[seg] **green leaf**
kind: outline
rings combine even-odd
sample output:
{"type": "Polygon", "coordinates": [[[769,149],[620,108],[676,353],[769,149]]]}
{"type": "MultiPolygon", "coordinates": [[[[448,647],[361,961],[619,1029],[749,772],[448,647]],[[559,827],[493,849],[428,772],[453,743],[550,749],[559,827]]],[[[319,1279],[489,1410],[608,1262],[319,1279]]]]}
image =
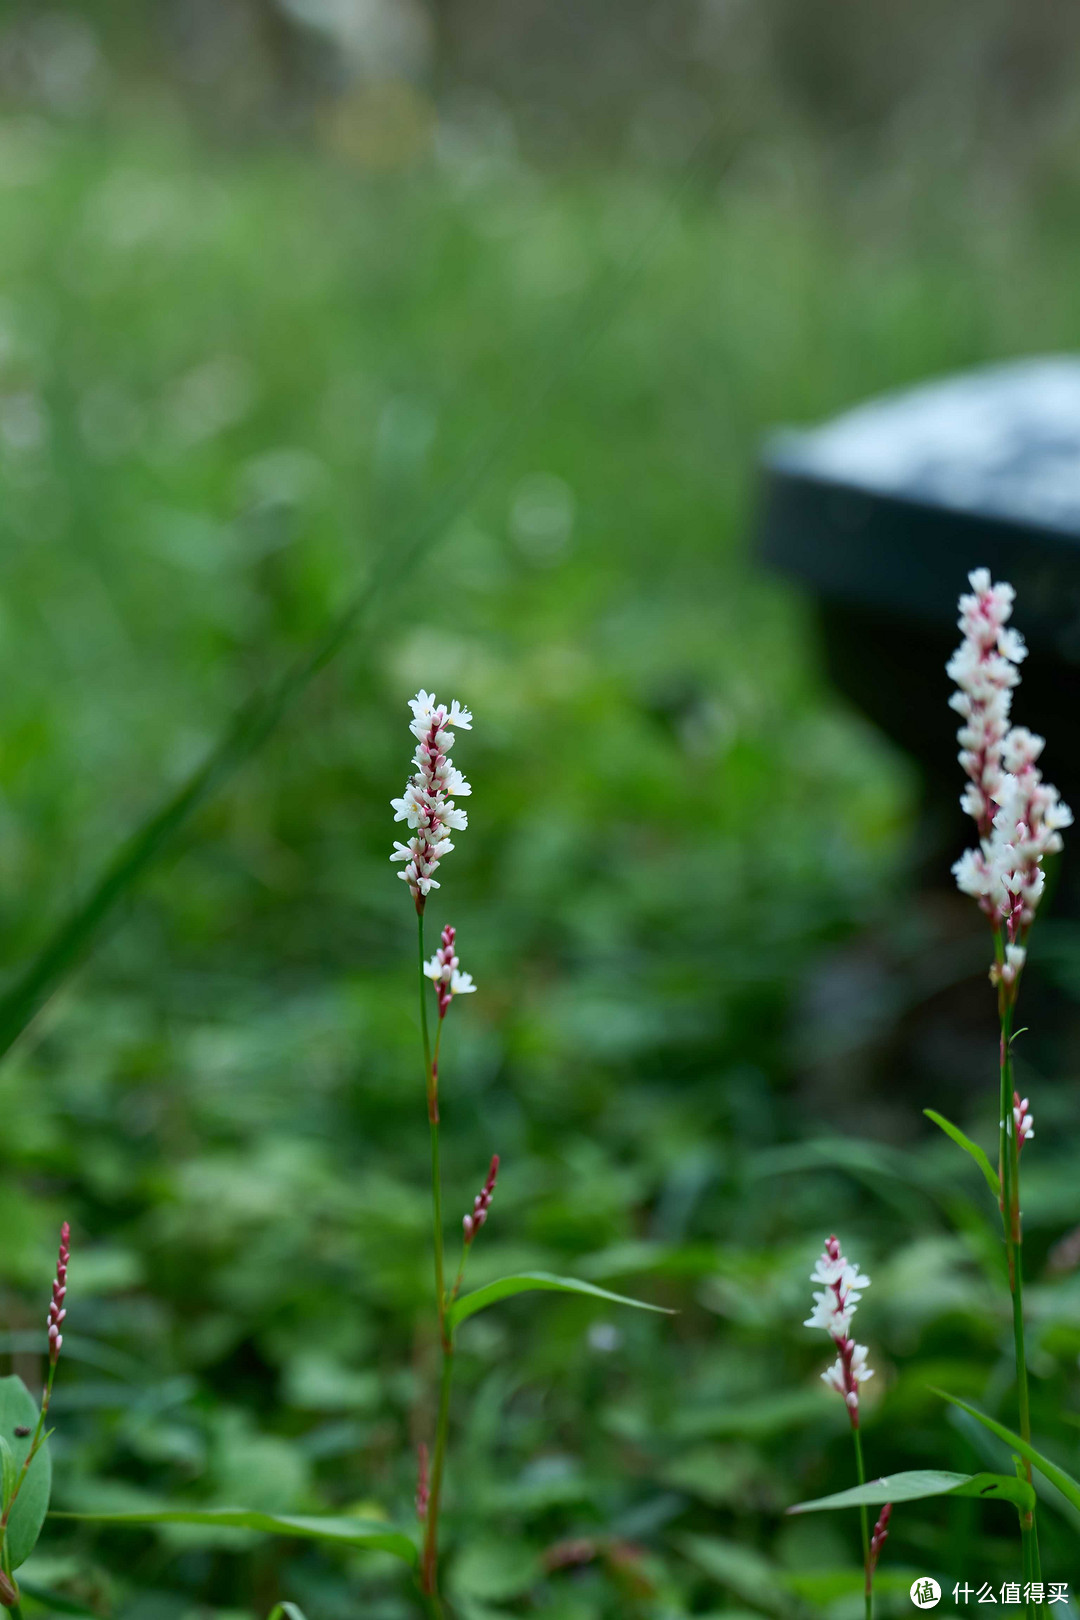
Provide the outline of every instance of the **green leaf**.
{"type": "Polygon", "coordinates": [[[1019,1509],[1030,1510],[1034,1505],[1034,1492],[1028,1484],[1010,1476],[987,1473],[972,1475],[941,1471],[913,1470],[888,1476],[818,1499],[795,1505],[787,1510],[790,1515],[860,1506],[882,1506],[889,1502],[895,1503],[946,1495],[994,1500],[1007,1500],[1019,1509]]]}
{"type": "Polygon", "coordinates": [[[972,1158],[979,1167],[996,1201],[1001,1199],[999,1175],[993,1168],[985,1152],[956,1126],[933,1109],[923,1109],[924,1115],[934,1123],[972,1158]]]}
{"type": "Polygon", "coordinates": [[[676,1314],[667,1308],[627,1297],[577,1279],[558,1276],[544,1272],[529,1272],[498,1279],[458,1299],[447,1314],[451,1331],[473,1314],[505,1298],[527,1291],[557,1291],[579,1294],[621,1305],[666,1314],[676,1314]]]}
{"type": "Polygon", "coordinates": [[[934,1389],[934,1393],[971,1416],[1022,1456],[1059,1490],[1074,1507],[1080,1509],[1080,1484],[1065,1470],[1052,1462],[1010,1429],[991,1418],[972,1405],[939,1389],[934,1389]]]}
{"type": "Polygon", "coordinates": [[[289,1601],[284,1601],[275,1606],[267,1620],[307,1620],[299,1606],[289,1601]]]}
{"type": "MultiPolygon", "coordinates": [[[[29,1557],[40,1535],[47,1511],[51,1492],[51,1461],[47,1440],[40,1447],[22,1483],[9,1519],[6,1542],[12,1570],[16,1569],[29,1557]]],[[[10,1449],[17,1468],[21,1471],[29,1452],[39,1415],[37,1406],[20,1378],[11,1375],[0,1379],[0,1432],[10,1449]]]]}
{"type": "Polygon", "coordinates": [[[318,1540],[391,1553],[413,1566],[418,1564],[418,1547],[409,1535],[383,1522],[342,1517],[312,1517],[275,1514],[254,1510],[221,1507],[201,1510],[171,1509],[130,1511],[114,1513],[63,1512],[51,1514],[54,1518],[92,1522],[105,1525],[150,1526],[158,1524],[183,1524],[252,1530],[275,1535],[318,1540]]]}

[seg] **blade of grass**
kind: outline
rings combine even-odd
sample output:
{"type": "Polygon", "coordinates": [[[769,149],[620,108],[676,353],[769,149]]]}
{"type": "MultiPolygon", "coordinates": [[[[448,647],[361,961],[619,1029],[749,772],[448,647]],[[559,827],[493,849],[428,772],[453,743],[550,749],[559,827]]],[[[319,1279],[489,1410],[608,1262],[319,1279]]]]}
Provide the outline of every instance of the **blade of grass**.
{"type": "Polygon", "coordinates": [[[542,1272],[533,1272],[515,1275],[496,1280],[458,1299],[447,1315],[450,1326],[454,1328],[477,1312],[501,1300],[526,1291],[555,1291],[582,1295],[621,1305],[662,1314],[675,1314],[667,1308],[621,1295],[577,1279],[562,1277],[542,1272]]]}
{"type": "Polygon", "coordinates": [[[380,1521],[368,1521],[343,1517],[285,1515],[235,1508],[213,1508],[204,1510],[170,1509],[94,1513],[52,1512],[49,1518],[93,1523],[105,1526],[144,1527],[169,1524],[253,1530],[265,1534],[304,1539],[311,1539],[390,1553],[415,1567],[419,1556],[416,1544],[408,1534],[380,1521]]]}
{"type": "Polygon", "coordinates": [[[962,1131],[939,1113],[931,1109],[923,1109],[924,1115],[934,1123],[972,1158],[981,1171],[992,1194],[998,1200],[1001,1195],[998,1173],[993,1169],[985,1152],[962,1131]]]}
{"type": "Polygon", "coordinates": [[[1076,1508],[1080,1508],[1080,1482],[1013,1431],[967,1402],[939,1388],[932,1391],[977,1421],[1030,1463],[1076,1508]]]}
{"type": "Polygon", "coordinates": [[[54,930],[30,964],[0,999],[0,1059],[7,1053],[52,994],[83,961],[104,924],[187,823],[251,758],[365,619],[382,596],[412,572],[420,558],[466,508],[496,465],[590,354],[627,299],[687,190],[711,169],[713,184],[727,171],[736,149],[717,150],[730,117],[716,120],[692,150],[664,208],[624,262],[599,280],[550,351],[554,358],[521,407],[467,459],[461,471],[417,519],[389,537],[364,584],[309,649],[272,684],[248,698],[201,765],[151,813],[114,854],[87,895],[54,930]]]}

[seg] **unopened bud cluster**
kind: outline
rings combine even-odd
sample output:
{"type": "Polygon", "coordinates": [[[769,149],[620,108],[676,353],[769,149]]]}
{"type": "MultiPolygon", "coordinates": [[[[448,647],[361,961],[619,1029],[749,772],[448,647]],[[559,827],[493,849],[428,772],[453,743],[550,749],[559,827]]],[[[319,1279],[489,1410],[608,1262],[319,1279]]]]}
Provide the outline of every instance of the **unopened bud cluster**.
{"type": "Polygon", "coordinates": [[[47,1319],[50,1363],[55,1367],[63,1342],[61,1327],[66,1315],[64,1301],[66,1296],[67,1278],[70,1249],[70,1226],[64,1221],[61,1231],[56,1277],[52,1285],[52,1297],[47,1319]]]}
{"type": "Polygon", "coordinates": [[[466,1246],[470,1245],[481,1227],[485,1224],[492,1200],[499,1168],[499,1157],[496,1153],[492,1158],[487,1177],[481,1192],[475,1198],[472,1212],[463,1217],[464,1238],[466,1246]]]}
{"type": "Polygon", "coordinates": [[[870,1542],[867,1569],[868,1580],[872,1579],[883,1547],[888,1535],[888,1526],[892,1511],[892,1503],[887,1503],[883,1506],[879,1517],[874,1526],[870,1542]]]}
{"type": "Polygon", "coordinates": [[[843,1396],[853,1427],[858,1428],[859,1386],[873,1376],[873,1370],[867,1366],[867,1347],[856,1343],[849,1335],[852,1319],[863,1290],[871,1283],[844,1257],[838,1238],[830,1236],[811,1276],[811,1280],[823,1284],[822,1289],[814,1294],[814,1310],[804,1325],[825,1330],[833,1340],[837,1350],[836,1362],[821,1375],[823,1380],[843,1396]]]}
{"type": "Polygon", "coordinates": [[[410,702],[413,718],[410,729],[417,742],[413,757],[414,773],[410,776],[402,797],[391,801],[396,821],[405,821],[413,833],[407,843],[396,842],[390,860],[406,862],[400,876],[409,886],[418,910],[422,910],[429,891],[440,886],[433,876],[443,856],[455,848],[448,833],[466,829],[467,813],[455,805],[454,798],[470,795],[472,789],[448,755],[456,736],[450,728],[471,729],[472,715],[454,699],[449,708],[436,702],[434,695],[422,690],[410,702]]]}

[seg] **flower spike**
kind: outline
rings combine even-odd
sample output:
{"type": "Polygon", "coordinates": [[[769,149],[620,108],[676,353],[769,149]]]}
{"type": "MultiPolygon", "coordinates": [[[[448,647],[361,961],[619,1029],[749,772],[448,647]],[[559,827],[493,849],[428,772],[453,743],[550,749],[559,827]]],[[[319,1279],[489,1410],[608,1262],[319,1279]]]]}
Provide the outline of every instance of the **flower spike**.
{"type": "Polygon", "coordinates": [[[872,1579],[885,1541],[888,1535],[888,1526],[893,1507],[892,1503],[886,1503],[883,1507],[873,1530],[870,1543],[867,1574],[869,1583],[872,1579]]]}
{"type": "Polygon", "coordinates": [[[396,841],[390,860],[406,862],[399,876],[409,885],[418,913],[423,911],[428,893],[439,885],[433,876],[443,856],[455,848],[448,833],[466,829],[467,813],[455,805],[455,798],[470,795],[472,788],[448,756],[456,736],[450,728],[471,729],[472,714],[454,699],[448,708],[436,702],[434,695],[422,690],[410,702],[413,718],[410,729],[417,742],[413,758],[414,770],[401,797],[390,801],[397,821],[405,821],[413,834],[406,843],[396,841]]]}
{"type": "Polygon", "coordinates": [[[464,1240],[466,1248],[470,1246],[480,1228],[485,1224],[492,1200],[500,1162],[499,1155],[495,1153],[492,1157],[487,1178],[481,1191],[475,1198],[472,1212],[463,1217],[464,1240]]]}
{"type": "Polygon", "coordinates": [[[975,898],[995,927],[1006,927],[1005,956],[992,970],[992,981],[1014,993],[1025,958],[1024,941],[1044,891],[1043,857],[1062,850],[1061,832],[1072,824],[1072,812],[1051,784],[1044,782],[1038,763],[1045,740],[1023,727],[1011,726],[1012,692],[1020,682],[1019,666],[1027,652],[1021,636],[1007,625],[1016,594],[1011,584],[993,584],[987,568],[970,573],[971,594],[961,595],[959,622],[964,638],[946,667],[957,688],[949,704],[961,716],[959,760],[969,780],[960,804],[976,823],[980,845],[965,852],[952,868],[959,889],[975,898]]]}
{"type": "Polygon", "coordinates": [[[448,924],[442,931],[440,948],[423,967],[424,974],[433,981],[437,993],[439,1017],[444,1018],[452,1000],[456,995],[473,993],[477,988],[470,974],[460,970],[459,960],[454,950],[456,929],[448,924]]]}
{"type": "Polygon", "coordinates": [[[67,1221],[62,1224],[56,1276],[52,1286],[52,1297],[47,1320],[50,1364],[54,1369],[63,1343],[61,1326],[66,1316],[65,1301],[70,1247],[70,1227],[67,1221]]]}
{"type": "Polygon", "coordinates": [[[815,1304],[811,1315],[803,1325],[828,1331],[838,1351],[836,1362],[821,1375],[823,1381],[844,1397],[853,1430],[859,1427],[859,1386],[873,1376],[873,1370],[867,1366],[867,1347],[857,1344],[849,1335],[852,1318],[863,1291],[871,1283],[844,1257],[838,1238],[830,1236],[811,1276],[811,1280],[825,1285],[814,1296],[815,1304]]]}

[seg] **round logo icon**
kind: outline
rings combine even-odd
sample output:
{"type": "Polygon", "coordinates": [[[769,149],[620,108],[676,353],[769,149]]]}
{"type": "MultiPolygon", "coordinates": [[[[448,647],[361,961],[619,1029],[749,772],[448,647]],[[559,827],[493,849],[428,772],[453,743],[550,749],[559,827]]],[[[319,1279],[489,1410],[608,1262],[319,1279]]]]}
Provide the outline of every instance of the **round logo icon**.
{"type": "Polygon", "coordinates": [[[939,1603],[941,1596],[941,1589],[938,1583],[931,1577],[920,1577],[913,1582],[910,1588],[910,1597],[913,1604],[920,1609],[929,1609],[934,1607],[939,1603]]]}

